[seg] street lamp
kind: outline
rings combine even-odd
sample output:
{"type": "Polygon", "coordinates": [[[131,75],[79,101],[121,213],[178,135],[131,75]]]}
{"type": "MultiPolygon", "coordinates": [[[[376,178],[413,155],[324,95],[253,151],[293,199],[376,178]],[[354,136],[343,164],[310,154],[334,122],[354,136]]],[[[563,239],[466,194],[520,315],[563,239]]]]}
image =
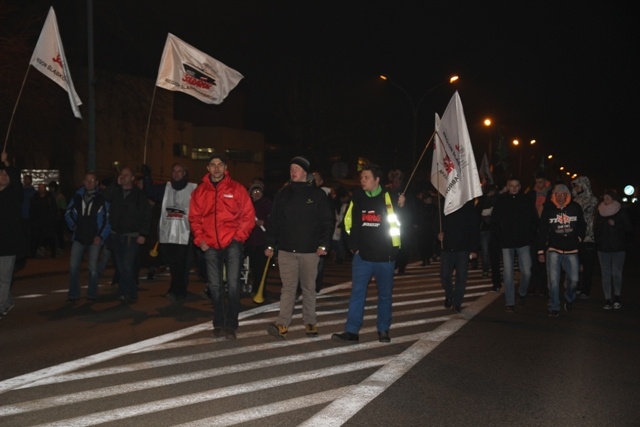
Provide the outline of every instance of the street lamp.
{"type": "Polygon", "coordinates": [[[413,121],[412,132],[412,161],[415,165],[416,160],[417,144],[417,126],[419,109],[428,95],[436,89],[448,83],[452,84],[460,79],[457,75],[451,76],[448,80],[440,83],[427,90],[417,103],[414,103],[413,99],[405,89],[397,83],[384,75],[380,75],[379,78],[383,80],[388,81],[405,95],[408,101],[412,110],[413,121]]]}
{"type": "MultiPolygon", "coordinates": [[[[522,147],[519,151],[519,163],[518,176],[521,181],[522,179],[522,163],[524,147],[522,147]]],[[[514,139],[512,143],[513,143],[514,146],[518,147],[520,143],[518,139],[514,139]]],[[[535,139],[531,139],[529,145],[531,146],[535,145],[536,141],[535,139]]]]}

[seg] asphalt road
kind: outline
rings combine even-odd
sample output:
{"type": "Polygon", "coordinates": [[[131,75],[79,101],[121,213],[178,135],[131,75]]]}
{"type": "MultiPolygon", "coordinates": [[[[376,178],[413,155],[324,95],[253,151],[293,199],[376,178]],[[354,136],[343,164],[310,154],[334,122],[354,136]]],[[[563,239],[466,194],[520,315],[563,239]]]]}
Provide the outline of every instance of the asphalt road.
{"type": "Polygon", "coordinates": [[[13,291],[17,305],[0,323],[0,425],[207,426],[217,425],[276,426],[447,426],[451,425],[596,426],[640,426],[640,408],[633,403],[640,390],[640,369],[637,362],[640,334],[637,254],[628,253],[621,310],[604,311],[598,276],[590,300],[577,303],[571,313],[562,312],[559,318],[547,318],[545,298],[532,297],[514,313],[505,312],[503,295],[490,292],[490,282],[473,270],[461,315],[442,308],[443,294],[437,278],[438,264],[422,267],[414,263],[395,281],[392,344],[379,344],[375,337],[375,285],[371,289],[360,345],[346,346],[331,342],[330,333],[342,331],[349,292],[350,265],[327,262],[324,291],[318,297],[319,339],[305,338],[299,308],[287,341],[276,340],[264,331],[277,314],[278,285],[277,268],[271,272],[264,305],[244,297],[241,325],[237,341],[213,340],[211,333],[211,305],[199,295],[204,286],[194,275],[187,303],[173,305],[162,296],[168,288],[168,276],[160,276],[153,281],[141,280],[140,302],[127,307],[119,304],[106,276],[101,282],[101,296],[97,303],[66,304],[66,259],[33,259],[17,276],[13,291]]]}

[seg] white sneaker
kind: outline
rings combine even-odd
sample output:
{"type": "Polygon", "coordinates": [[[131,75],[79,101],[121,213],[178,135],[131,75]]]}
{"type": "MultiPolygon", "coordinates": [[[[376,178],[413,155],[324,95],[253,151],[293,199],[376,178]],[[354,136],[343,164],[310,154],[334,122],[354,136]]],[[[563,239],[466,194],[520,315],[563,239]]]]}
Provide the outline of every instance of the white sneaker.
{"type": "Polygon", "coordinates": [[[616,310],[621,308],[622,307],[620,302],[617,301],[613,303],[613,308],[616,309],[616,310]]]}

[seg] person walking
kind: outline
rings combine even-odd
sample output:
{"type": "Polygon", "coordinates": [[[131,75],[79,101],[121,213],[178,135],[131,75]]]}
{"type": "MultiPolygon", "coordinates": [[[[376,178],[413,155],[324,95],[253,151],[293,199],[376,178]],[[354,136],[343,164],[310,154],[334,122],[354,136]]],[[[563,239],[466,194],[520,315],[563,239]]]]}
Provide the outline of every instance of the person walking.
{"type": "MultiPolygon", "coordinates": [[[[349,235],[351,249],[354,254],[352,264],[352,287],[344,333],[332,334],[332,340],[343,343],[359,343],[359,332],[363,324],[365,306],[367,291],[371,279],[375,277],[378,297],[377,314],[377,330],[379,342],[387,343],[391,341],[389,333],[392,320],[392,294],[395,265],[401,244],[400,225],[390,193],[380,185],[381,170],[375,163],[363,167],[360,174],[360,189],[355,190],[345,217],[345,229],[349,235]]],[[[405,204],[405,196],[400,194],[398,198],[399,207],[405,204]]]]}
{"type": "Polygon", "coordinates": [[[571,199],[571,194],[566,184],[557,184],[553,187],[550,204],[545,205],[540,220],[537,235],[538,260],[542,263],[546,262],[549,284],[549,317],[558,317],[561,305],[559,295],[560,279],[562,270],[566,275],[564,305],[565,311],[569,313],[576,298],[576,290],[579,277],[579,269],[578,248],[585,235],[586,225],[580,205],[571,199]]]}
{"type": "Polygon", "coordinates": [[[151,208],[148,200],[140,188],[134,184],[135,175],[131,167],[123,167],[120,171],[116,182],[111,183],[103,192],[104,199],[109,202],[109,219],[111,230],[109,237],[113,256],[119,277],[118,281],[120,301],[124,304],[136,303],[138,296],[137,259],[140,248],[144,244],[151,230],[151,208]]]}
{"type": "Polygon", "coordinates": [[[589,178],[585,176],[579,176],[571,182],[572,190],[572,198],[581,206],[586,224],[586,228],[584,240],[580,242],[578,254],[580,267],[579,266],[580,278],[577,291],[580,295],[580,299],[587,300],[589,297],[592,285],[594,269],[596,263],[597,253],[593,227],[598,203],[598,199],[593,193],[589,178]]]}
{"type": "Polygon", "coordinates": [[[94,302],[98,297],[99,274],[99,256],[103,245],[110,233],[110,225],[108,221],[108,212],[109,206],[100,193],[97,188],[98,183],[96,173],[92,171],[85,173],[82,187],[78,189],[72,197],[64,213],[64,219],[67,226],[72,233],[71,240],[69,288],[66,300],[71,303],[77,302],[80,297],[80,269],[85,253],[88,252],[89,283],[87,293],[87,299],[94,302]]]}
{"type": "Polygon", "coordinates": [[[21,213],[23,191],[18,170],[9,163],[7,152],[3,151],[0,158],[0,237],[0,283],[0,319],[4,318],[14,306],[14,302],[11,292],[16,258],[19,254],[21,246],[23,246],[23,252],[27,252],[28,243],[23,233],[23,219],[21,213]]]}
{"type": "Polygon", "coordinates": [[[236,334],[239,324],[238,319],[240,308],[240,275],[244,254],[244,245],[255,225],[255,210],[246,188],[238,182],[232,179],[227,168],[226,158],[219,154],[214,154],[209,157],[207,171],[201,182],[191,195],[189,217],[194,243],[204,254],[206,263],[207,283],[213,306],[213,336],[217,338],[236,339],[236,334]],[[225,290],[225,267],[226,269],[226,293],[225,290]]]}
{"type": "Polygon", "coordinates": [[[276,338],[286,338],[292,319],[298,285],[302,292],[302,315],[307,337],[318,337],[316,322],[316,280],[320,258],[327,255],[333,230],[334,216],[329,198],[325,192],[315,184],[308,159],[302,156],[297,156],[291,159],[289,168],[290,180],[274,197],[267,233],[265,255],[270,258],[278,248],[278,265],[282,282],[279,313],[274,324],[269,325],[267,332],[276,338]]]}
{"type": "Polygon", "coordinates": [[[453,308],[456,313],[461,313],[470,261],[477,258],[479,243],[479,233],[480,229],[478,225],[480,220],[477,209],[475,207],[476,200],[472,199],[464,204],[461,208],[443,217],[442,222],[442,230],[438,234],[438,238],[442,245],[440,265],[440,280],[445,293],[444,308],[453,308]],[[455,286],[453,278],[455,270],[455,286]]]}
{"type": "Polygon", "coordinates": [[[506,312],[515,312],[515,283],[514,276],[516,255],[520,277],[518,291],[518,305],[524,305],[526,299],[531,273],[531,246],[535,241],[536,234],[538,227],[538,219],[537,212],[527,196],[521,192],[521,182],[515,178],[510,178],[507,182],[507,192],[499,196],[496,201],[491,214],[491,232],[499,242],[503,263],[503,283],[505,288],[506,312]]]}
{"type": "Polygon", "coordinates": [[[55,222],[58,215],[58,208],[54,198],[43,182],[37,185],[37,192],[33,197],[30,204],[31,242],[31,253],[34,258],[42,248],[41,256],[45,256],[47,246],[49,249],[51,258],[56,258],[57,251],[57,247],[55,235],[55,222]]]}
{"type": "Polygon", "coordinates": [[[617,192],[612,189],[607,189],[597,207],[597,212],[594,222],[595,241],[597,246],[597,252],[601,271],[602,285],[605,301],[603,308],[606,310],[623,308],[620,300],[622,285],[622,275],[625,259],[627,238],[632,231],[632,226],[630,218],[627,212],[620,203],[617,192]],[[612,301],[612,284],[613,286],[613,304],[612,301]]]}
{"type": "Polygon", "coordinates": [[[197,185],[189,181],[188,171],[182,163],[173,163],[172,168],[172,177],[170,181],[160,184],[154,184],[151,178],[151,168],[146,164],[142,166],[143,175],[142,184],[145,195],[157,204],[161,206],[158,221],[158,238],[160,255],[168,262],[171,279],[166,298],[173,302],[181,302],[186,300],[190,266],[192,262],[192,239],[189,218],[189,213],[191,196],[197,185]]]}

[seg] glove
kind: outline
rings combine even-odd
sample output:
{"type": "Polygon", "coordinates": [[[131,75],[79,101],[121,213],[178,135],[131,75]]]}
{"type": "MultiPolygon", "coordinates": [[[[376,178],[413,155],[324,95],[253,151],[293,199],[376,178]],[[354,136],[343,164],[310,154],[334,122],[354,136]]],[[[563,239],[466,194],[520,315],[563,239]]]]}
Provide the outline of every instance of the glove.
{"type": "Polygon", "coordinates": [[[152,172],[151,171],[150,167],[146,164],[142,164],[141,170],[144,177],[150,177],[152,172]]]}

